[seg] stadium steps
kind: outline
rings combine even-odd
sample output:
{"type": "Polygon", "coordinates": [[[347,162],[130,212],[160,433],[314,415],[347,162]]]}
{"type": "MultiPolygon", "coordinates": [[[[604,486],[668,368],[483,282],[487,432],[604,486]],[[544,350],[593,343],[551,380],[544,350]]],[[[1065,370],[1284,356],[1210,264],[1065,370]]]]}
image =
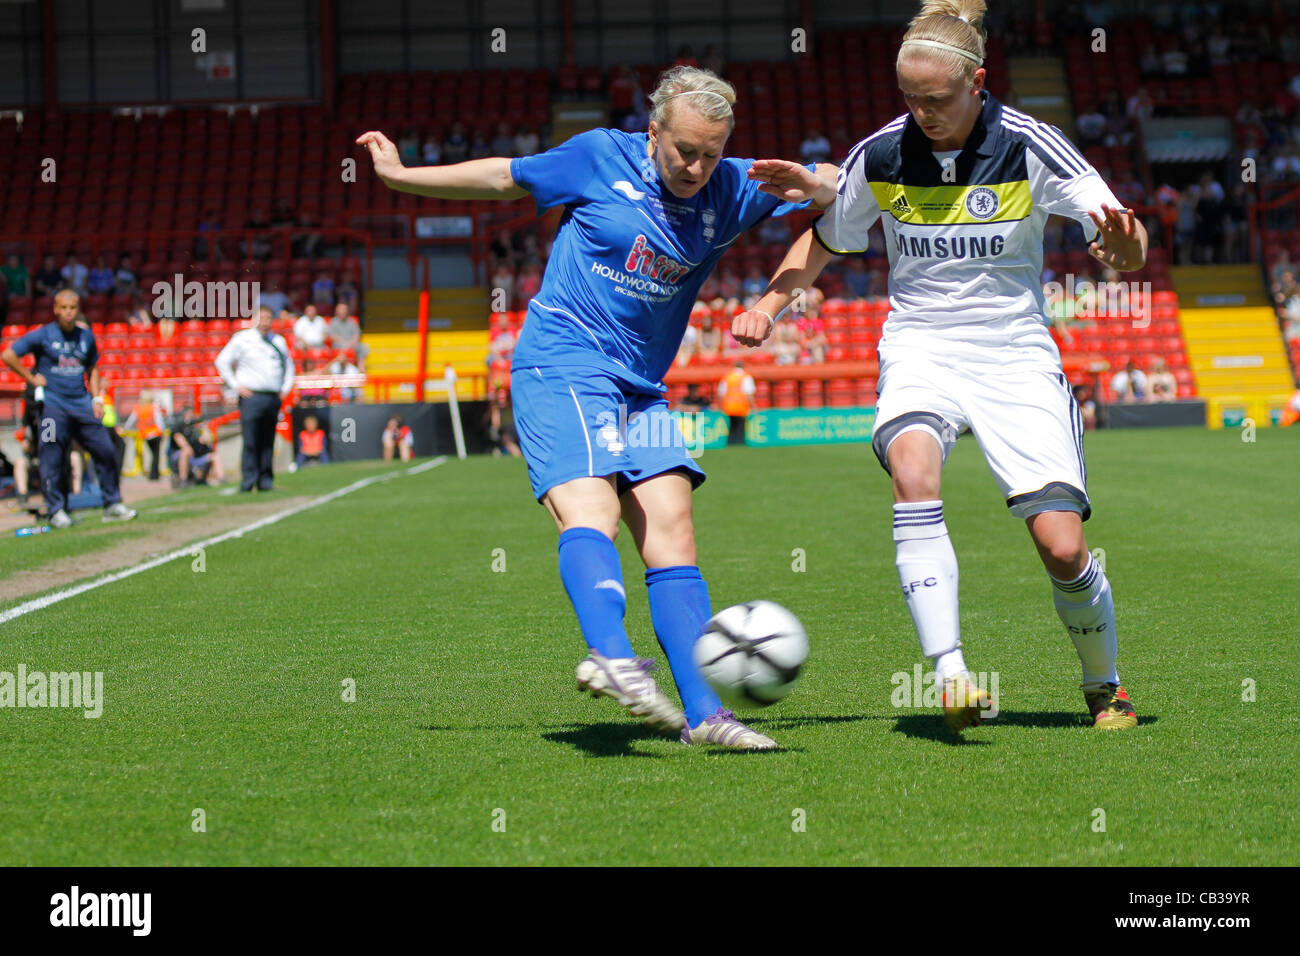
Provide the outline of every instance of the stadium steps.
{"type": "Polygon", "coordinates": [[[1273,311],[1266,306],[1182,308],[1180,318],[1189,362],[1195,373],[1199,395],[1207,401],[1207,424],[1213,429],[1235,424],[1248,417],[1261,426],[1274,422],[1293,391],[1292,373],[1273,311]]]}
{"type": "Polygon", "coordinates": [[[1008,67],[1012,85],[1019,98],[1018,110],[1059,128],[1073,140],[1077,139],[1067,77],[1063,61],[1056,57],[1020,57],[1008,59],[1008,67]]]}
{"type": "Polygon", "coordinates": [[[1180,302],[1184,307],[1204,308],[1269,306],[1258,265],[1248,263],[1237,265],[1207,265],[1174,267],[1169,271],[1180,302]]]}
{"type": "MultiPolygon", "coordinates": [[[[465,375],[483,371],[489,343],[487,290],[482,287],[458,287],[431,290],[431,295],[426,367],[429,378],[440,378],[445,367],[451,365],[461,377],[456,388],[460,399],[472,399],[479,384],[465,375]]],[[[378,326],[382,331],[368,333],[364,339],[371,349],[367,360],[367,373],[415,377],[418,363],[418,312],[419,290],[385,290],[375,311],[373,292],[367,303],[367,327],[378,326]]],[[[397,401],[414,399],[414,385],[391,386],[390,398],[397,401]]],[[[375,386],[367,386],[367,396],[376,401],[380,390],[375,386]]],[[[440,400],[442,394],[435,392],[426,396],[431,400],[440,400]]]]}

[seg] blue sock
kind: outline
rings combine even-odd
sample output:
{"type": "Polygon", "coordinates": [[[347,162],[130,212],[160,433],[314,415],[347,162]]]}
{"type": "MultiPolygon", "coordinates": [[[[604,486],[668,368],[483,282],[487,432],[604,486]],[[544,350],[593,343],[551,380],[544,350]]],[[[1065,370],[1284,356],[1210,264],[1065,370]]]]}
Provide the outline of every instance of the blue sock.
{"type": "Polygon", "coordinates": [[[607,658],[627,658],[635,656],[624,625],[626,601],[619,555],[613,542],[602,533],[592,528],[578,527],[565,530],[559,537],[559,569],[563,583],[577,615],[581,630],[588,646],[607,658]]]}
{"type": "Polygon", "coordinates": [[[694,661],[693,650],[697,639],[711,615],[711,609],[707,585],[696,566],[672,566],[648,569],[645,574],[652,620],[659,642],[666,656],[679,692],[689,725],[694,727],[721,708],[721,701],[708,684],[694,661]]]}

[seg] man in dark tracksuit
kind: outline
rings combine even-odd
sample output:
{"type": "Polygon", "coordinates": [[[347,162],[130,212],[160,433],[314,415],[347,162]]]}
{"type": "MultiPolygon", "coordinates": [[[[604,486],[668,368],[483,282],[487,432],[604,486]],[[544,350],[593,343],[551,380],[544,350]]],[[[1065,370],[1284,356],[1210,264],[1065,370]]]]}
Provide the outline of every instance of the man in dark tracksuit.
{"type": "Polygon", "coordinates": [[[95,367],[99,355],[91,329],[76,325],[80,301],[76,293],[65,289],[55,297],[54,313],[57,320],[28,332],[4,351],[0,358],[32,387],[43,391],[43,404],[37,434],[32,437],[37,442],[43,493],[52,528],[65,528],[74,524],[67,512],[64,485],[64,467],[70,443],[76,440],[93,458],[103,496],[105,521],[130,520],[138,513],[122,504],[113,443],[101,421],[104,411],[103,397],[99,395],[99,374],[95,367]],[[36,359],[33,371],[23,367],[20,357],[30,354],[36,359]],[[91,384],[88,392],[86,381],[87,374],[91,384]]]}

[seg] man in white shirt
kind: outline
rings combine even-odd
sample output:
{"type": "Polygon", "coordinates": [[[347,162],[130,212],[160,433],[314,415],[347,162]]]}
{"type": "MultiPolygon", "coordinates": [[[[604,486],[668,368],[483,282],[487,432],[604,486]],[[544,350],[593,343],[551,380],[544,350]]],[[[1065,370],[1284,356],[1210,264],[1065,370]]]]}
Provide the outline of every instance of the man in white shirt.
{"type": "Polygon", "coordinates": [[[255,487],[262,491],[273,490],[272,461],[276,426],[281,400],[291,393],[294,380],[294,365],[285,341],[281,336],[272,332],[272,311],[262,305],[254,327],[238,331],[219,354],[215,363],[222,380],[239,395],[239,407],[243,439],[241,491],[250,493],[255,487]]]}
{"type": "Polygon", "coordinates": [[[303,314],[294,322],[293,333],[299,349],[323,348],[326,342],[328,330],[328,323],[318,312],[315,304],[308,304],[304,309],[303,314]]]}

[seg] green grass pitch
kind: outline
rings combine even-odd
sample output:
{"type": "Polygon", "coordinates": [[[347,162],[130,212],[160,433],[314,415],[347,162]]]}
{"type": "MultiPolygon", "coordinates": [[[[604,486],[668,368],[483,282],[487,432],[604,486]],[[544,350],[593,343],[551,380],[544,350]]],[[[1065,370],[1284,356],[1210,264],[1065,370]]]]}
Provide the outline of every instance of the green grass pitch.
{"type": "MultiPolygon", "coordinates": [[[[696,495],[697,538],[715,609],[761,596],[787,605],[806,623],[813,652],[796,692],[771,709],[741,714],[786,749],[753,755],[692,748],[650,735],[611,702],[580,696],[572,677],[584,648],[556,571],[554,527],[529,496],[521,462],[479,458],[381,482],[209,550],[202,574],[180,560],[0,625],[0,669],[104,671],[104,715],[92,720],[73,710],[0,710],[0,865],[455,864],[1298,864],[1300,856],[1294,782],[1300,774],[1300,673],[1296,653],[1300,560],[1296,496],[1300,433],[1263,429],[1251,444],[1238,433],[1183,430],[1094,433],[1087,443],[1095,517],[1086,525],[1090,547],[1102,549],[1117,600],[1121,673],[1143,719],[1136,731],[1105,734],[1086,727],[1076,655],[1053,610],[1048,584],[1022,522],[1009,518],[974,441],[963,439],[945,470],[945,510],[961,566],[962,631],[971,670],[998,672],[1001,716],[952,743],[934,709],[894,709],[891,676],[922,660],[893,566],[888,482],[866,445],[711,451],[701,461],[711,477],[696,495]]],[[[621,536],[633,645],[657,657],[637,555],[621,536]]],[[[393,467],[373,464],[316,469],[278,479],[289,492],[317,494],[393,467]]],[[[0,568],[19,560],[30,541],[0,542],[0,568]]],[[[122,534],[148,530],[148,515],[122,534]]]]}

